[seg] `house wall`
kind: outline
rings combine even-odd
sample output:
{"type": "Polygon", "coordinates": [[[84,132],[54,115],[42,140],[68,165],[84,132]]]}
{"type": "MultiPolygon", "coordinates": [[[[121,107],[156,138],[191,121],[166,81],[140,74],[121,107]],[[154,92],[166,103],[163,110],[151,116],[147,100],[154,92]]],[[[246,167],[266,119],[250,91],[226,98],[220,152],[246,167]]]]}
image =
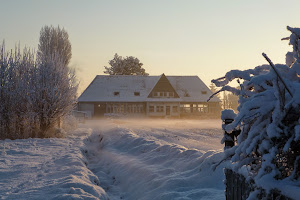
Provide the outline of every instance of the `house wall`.
{"type": "Polygon", "coordinates": [[[209,107],[208,103],[191,102],[187,102],[189,103],[181,103],[180,106],[180,110],[182,114],[193,114],[208,113],[209,111],[209,107]]]}
{"type": "MultiPolygon", "coordinates": [[[[213,114],[220,113],[220,108],[219,103],[210,103],[202,102],[204,103],[194,102],[183,103],[177,102],[149,102],[145,103],[137,102],[103,102],[100,107],[106,109],[102,111],[104,115],[107,114],[135,115],[145,115],[151,117],[182,117],[194,115],[200,115],[213,114]]],[[[91,116],[96,117],[95,109],[98,109],[97,105],[101,103],[94,102],[89,103],[78,103],[78,111],[83,111],[88,112],[91,116]]]]}
{"type": "Polygon", "coordinates": [[[137,115],[145,115],[146,111],[146,105],[145,103],[135,102],[136,103],[128,102],[107,102],[106,105],[106,112],[107,114],[111,113],[118,114],[137,115]]]}
{"type": "Polygon", "coordinates": [[[207,104],[209,105],[208,109],[209,107],[209,113],[220,113],[222,109],[220,103],[218,102],[212,102],[207,104]]]}
{"type": "Polygon", "coordinates": [[[147,110],[146,112],[148,117],[163,117],[167,116],[178,117],[180,116],[180,103],[159,102],[147,102],[147,110]]]}
{"type": "Polygon", "coordinates": [[[220,114],[221,108],[219,103],[217,102],[208,103],[206,102],[188,102],[184,103],[181,103],[180,106],[181,117],[196,115],[194,116],[201,116],[209,114],[213,116],[214,115],[216,115],[220,114]]]}
{"type": "Polygon", "coordinates": [[[78,111],[83,111],[88,112],[92,117],[94,114],[94,103],[83,103],[79,102],[78,105],[78,111]]]}

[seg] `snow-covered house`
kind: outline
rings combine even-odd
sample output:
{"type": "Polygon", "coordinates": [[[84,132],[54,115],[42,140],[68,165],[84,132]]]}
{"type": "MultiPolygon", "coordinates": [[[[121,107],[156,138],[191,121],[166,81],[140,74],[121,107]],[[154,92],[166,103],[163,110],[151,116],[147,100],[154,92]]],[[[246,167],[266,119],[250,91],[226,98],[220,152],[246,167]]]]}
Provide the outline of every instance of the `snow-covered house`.
{"type": "Polygon", "coordinates": [[[206,115],[209,113],[216,113],[220,112],[219,100],[216,96],[207,104],[207,100],[212,93],[209,89],[198,76],[166,76],[163,74],[160,76],[138,76],[116,75],[97,75],[95,78],[81,95],[78,99],[78,110],[90,112],[91,116],[98,117],[111,114],[140,115],[144,115],[154,117],[159,117],[172,116],[177,117],[189,115],[206,115]]]}

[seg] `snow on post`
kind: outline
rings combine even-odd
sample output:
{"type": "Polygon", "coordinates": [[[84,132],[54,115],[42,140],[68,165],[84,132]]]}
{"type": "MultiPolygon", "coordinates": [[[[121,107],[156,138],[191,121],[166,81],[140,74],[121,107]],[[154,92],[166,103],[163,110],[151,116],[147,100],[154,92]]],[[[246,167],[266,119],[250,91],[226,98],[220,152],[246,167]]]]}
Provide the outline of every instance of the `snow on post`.
{"type": "Polygon", "coordinates": [[[230,119],[234,120],[236,116],[236,113],[231,109],[226,109],[222,111],[221,116],[222,121],[227,120],[225,119],[230,119]]]}

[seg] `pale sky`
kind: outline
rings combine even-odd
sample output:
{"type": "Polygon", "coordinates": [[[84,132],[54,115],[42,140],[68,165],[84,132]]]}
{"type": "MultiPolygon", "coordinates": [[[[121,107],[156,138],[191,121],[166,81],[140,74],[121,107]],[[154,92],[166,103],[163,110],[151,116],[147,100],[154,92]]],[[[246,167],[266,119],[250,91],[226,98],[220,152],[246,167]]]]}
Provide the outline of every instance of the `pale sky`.
{"type": "Polygon", "coordinates": [[[285,63],[285,53],[291,49],[287,41],[279,40],[291,34],[285,29],[287,25],[294,27],[300,27],[300,0],[170,0],[109,0],[105,1],[93,0],[0,0],[0,40],[5,39],[7,49],[13,48],[16,43],[20,42],[22,47],[26,46],[37,50],[40,28],[45,25],[62,26],[68,31],[72,48],[72,55],[71,66],[76,67],[80,83],[80,91],[83,91],[96,75],[103,74],[104,66],[108,66],[108,61],[117,53],[123,57],[132,56],[139,58],[147,72],[151,75],[159,75],[163,73],[167,75],[198,75],[208,86],[211,79],[222,77],[230,69],[249,69],[266,62],[260,53],[265,52],[274,63],[285,63]]]}

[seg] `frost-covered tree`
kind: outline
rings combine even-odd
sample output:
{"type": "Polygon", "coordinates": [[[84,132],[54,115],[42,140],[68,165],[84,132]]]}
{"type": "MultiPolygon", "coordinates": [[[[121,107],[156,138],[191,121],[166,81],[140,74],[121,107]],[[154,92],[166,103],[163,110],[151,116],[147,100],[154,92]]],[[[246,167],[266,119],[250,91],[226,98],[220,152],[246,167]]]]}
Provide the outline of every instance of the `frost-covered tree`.
{"type": "Polygon", "coordinates": [[[132,56],[131,56],[124,58],[123,57],[118,55],[116,53],[113,59],[109,61],[110,67],[104,66],[105,70],[104,72],[105,74],[114,75],[150,75],[144,71],[146,70],[142,67],[143,65],[144,64],[140,62],[139,59],[132,56]]]}
{"type": "Polygon", "coordinates": [[[31,111],[29,110],[29,106],[30,102],[28,98],[28,94],[30,93],[31,85],[30,79],[34,65],[34,54],[29,50],[25,48],[21,54],[20,48],[18,47],[13,51],[7,52],[5,49],[4,41],[0,48],[1,49],[0,56],[0,138],[12,138],[10,139],[29,137],[32,132],[32,128],[30,119],[31,111]]]}
{"type": "Polygon", "coordinates": [[[60,118],[68,113],[73,107],[76,101],[77,85],[75,74],[70,68],[66,67],[63,61],[58,54],[51,56],[34,59],[34,54],[26,48],[21,52],[19,47],[12,51],[6,51],[4,43],[0,47],[0,139],[8,138],[12,139],[34,137],[51,137],[54,133],[53,129],[60,118]]]}
{"type": "Polygon", "coordinates": [[[280,185],[299,185],[300,181],[300,81],[300,51],[298,47],[300,43],[300,28],[288,28],[292,33],[289,38],[291,46],[293,44],[293,55],[294,59],[287,59],[287,64],[278,64],[274,65],[268,57],[264,54],[270,65],[263,65],[244,71],[236,70],[228,71],[224,77],[211,81],[219,87],[222,87],[220,91],[229,91],[238,96],[240,104],[238,108],[238,114],[235,118],[233,123],[226,126],[226,131],[229,132],[238,127],[242,127],[242,131],[237,140],[238,145],[227,152],[227,155],[232,156],[233,170],[240,171],[246,171],[251,178],[255,180],[255,191],[250,194],[255,200],[255,195],[259,193],[267,198],[269,190],[280,190],[280,185]],[[240,84],[240,88],[235,88],[228,85],[228,83],[236,79],[240,84]]]}
{"type": "Polygon", "coordinates": [[[48,58],[38,61],[38,67],[34,76],[34,80],[36,83],[33,89],[34,92],[31,99],[34,103],[33,109],[37,115],[39,119],[39,123],[40,127],[41,137],[47,137],[47,131],[51,130],[61,117],[65,116],[74,106],[76,102],[77,84],[74,70],[71,69],[65,66],[64,60],[57,56],[49,56],[48,58]]]}
{"type": "Polygon", "coordinates": [[[45,26],[41,28],[39,41],[38,50],[38,56],[40,60],[45,59],[46,59],[50,56],[52,56],[55,54],[59,54],[64,65],[68,66],[72,56],[71,44],[69,40],[69,36],[67,32],[64,28],[49,26],[45,26]]]}
{"type": "Polygon", "coordinates": [[[50,129],[54,126],[55,121],[57,121],[68,112],[75,102],[76,98],[77,86],[75,74],[74,70],[70,69],[68,65],[72,56],[71,48],[71,44],[69,40],[69,36],[67,32],[59,27],[56,28],[52,26],[44,26],[40,32],[40,42],[38,48],[38,61],[37,59],[38,66],[36,72],[36,76],[34,80],[37,81],[37,85],[35,89],[36,93],[32,97],[37,97],[35,111],[38,114],[40,122],[40,130],[43,137],[46,136],[46,131],[50,129]]]}

